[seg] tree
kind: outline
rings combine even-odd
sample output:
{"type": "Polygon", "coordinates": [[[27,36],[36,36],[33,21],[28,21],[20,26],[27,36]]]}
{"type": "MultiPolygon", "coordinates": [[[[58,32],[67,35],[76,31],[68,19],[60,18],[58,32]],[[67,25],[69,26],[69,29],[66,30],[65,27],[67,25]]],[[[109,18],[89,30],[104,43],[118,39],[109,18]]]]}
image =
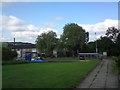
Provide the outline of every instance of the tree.
{"type": "Polygon", "coordinates": [[[120,33],[119,33],[116,40],[116,46],[117,50],[116,53],[117,51],[117,56],[120,56],[120,33]]]}
{"type": "Polygon", "coordinates": [[[120,32],[117,37],[116,43],[119,47],[120,45],[120,32]]]}
{"type": "Polygon", "coordinates": [[[65,52],[66,50],[73,53],[71,54],[76,56],[78,52],[82,49],[82,47],[86,41],[87,42],[89,40],[88,37],[89,37],[89,33],[88,32],[86,33],[84,29],[76,24],[74,23],[69,23],[71,24],[66,24],[63,28],[64,30],[62,36],[61,34],[61,39],[64,46],[65,52]]]}
{"type": "Polygon", "coordinates": [[[117,38],[117,36],[119,32],[119,30],[117,28],[113,27],[108,27],[107,31],[106,32],[107,37],[108,37],[113,41],[115,42],[117,38]]]}
{"type": "Polygon", "coordinates": [[[16,56],[17,58],[17,52],[16,51],[12,51],[12,49],[8,47],[2,47],[2,60],[5,61],[12,61],[16,56]]]}
{"type": "Polygon", "coordinates": [[[43,33],[37,37],[36,41],[36,45],[38,49],[41,53],[52,54],[53,50],[55,47],[57,43],[57,37],[56,39],[57,36],[55,32],[51,31],[50,31],[46,33],[43,33]]]}
{"type": "Polygon", "coordinates": [[[85,43],[87,44],[89,40],[89,32],[86,32],[85,35],[85,43]]]}
{"type": "Polygon", "coordinates": [[[95,41],[93,42],[89,42],[87,45],[89,49],[88,52],[93,52],[91,53],[96,52],[96,42],[95,41]]]}
{"type": "Polygon", "coordinates": [[[113,50],[112,50],[115,46],[115,45],[111,39],[105,36],[106,37],[101,37],[101,38],[97,40],[97,45],[98,51],[102,53],[103,52],[105,51],[108,52],[108,55],[112,55],[113,54],[113,50]]]}

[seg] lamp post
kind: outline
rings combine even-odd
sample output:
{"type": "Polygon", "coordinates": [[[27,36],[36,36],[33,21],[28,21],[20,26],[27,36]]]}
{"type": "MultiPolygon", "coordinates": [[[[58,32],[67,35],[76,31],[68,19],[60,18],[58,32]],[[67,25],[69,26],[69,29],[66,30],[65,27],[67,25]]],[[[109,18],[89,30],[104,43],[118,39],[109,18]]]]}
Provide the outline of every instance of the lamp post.
{"type": "Polygon", "coordinates": [[[96,53],[98,53],[97,45],[97,41],[96,32],[95,32],[96,44],[96,53]]]}
{"type": "Polygon", "coordinates": [[[15,36],[14,38],[14,52],[15,50],[15,36]]]}

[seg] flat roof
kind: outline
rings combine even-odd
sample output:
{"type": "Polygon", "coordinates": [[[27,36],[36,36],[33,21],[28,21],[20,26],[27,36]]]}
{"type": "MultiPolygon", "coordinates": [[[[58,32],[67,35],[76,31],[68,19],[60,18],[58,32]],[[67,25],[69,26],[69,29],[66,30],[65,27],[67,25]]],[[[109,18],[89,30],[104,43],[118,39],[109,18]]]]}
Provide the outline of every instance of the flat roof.
{"type": "Polygon", "coordinates": [[[97,55],[99,53],[77,53],[80,55],[97,55]]]}

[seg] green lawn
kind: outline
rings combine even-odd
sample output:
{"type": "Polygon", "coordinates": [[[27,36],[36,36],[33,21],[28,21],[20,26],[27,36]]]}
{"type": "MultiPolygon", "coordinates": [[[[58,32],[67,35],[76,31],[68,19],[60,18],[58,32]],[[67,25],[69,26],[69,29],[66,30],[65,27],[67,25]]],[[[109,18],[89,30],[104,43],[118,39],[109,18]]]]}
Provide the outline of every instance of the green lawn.
{"type": "Polygon", "coordinates": [[[3,78],[2,85],[3,83],[3,88],[72,88],[78,85],[83,78],[98,64],[99,64],[100,61],[98,60],[92,60],[90,61],[73,62],[61,63],[33,63],[27,64],[9,65],[3,65],[2,70],[3,68],[2,74],[3,72],[2,80],[3,78]]]}
{"type": "Polygon", "coordinates": [[[45,58],[45,60],[79,60],[79,58],[77,57],[59,57],[55,58],[45,58]]]}

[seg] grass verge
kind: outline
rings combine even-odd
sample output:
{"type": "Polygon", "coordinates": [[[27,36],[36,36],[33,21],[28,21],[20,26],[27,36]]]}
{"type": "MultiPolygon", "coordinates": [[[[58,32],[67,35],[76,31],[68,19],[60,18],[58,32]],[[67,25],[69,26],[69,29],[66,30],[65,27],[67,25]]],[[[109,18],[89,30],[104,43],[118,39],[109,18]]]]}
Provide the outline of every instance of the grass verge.
{"type": "Polygon", "coordinates": [[[3,69],[2,72],[3,73],[2,78],[2,82],[3,88],[72,88],[79,84],[81,80],[86,77],[87,74],[98,64],[99,64],[100,61],[96,60],[90,60],[88,61],[76,62],[58,63],[33,63],[27,64],[9,65],[5,65],[1,68],[3,69]]]}

